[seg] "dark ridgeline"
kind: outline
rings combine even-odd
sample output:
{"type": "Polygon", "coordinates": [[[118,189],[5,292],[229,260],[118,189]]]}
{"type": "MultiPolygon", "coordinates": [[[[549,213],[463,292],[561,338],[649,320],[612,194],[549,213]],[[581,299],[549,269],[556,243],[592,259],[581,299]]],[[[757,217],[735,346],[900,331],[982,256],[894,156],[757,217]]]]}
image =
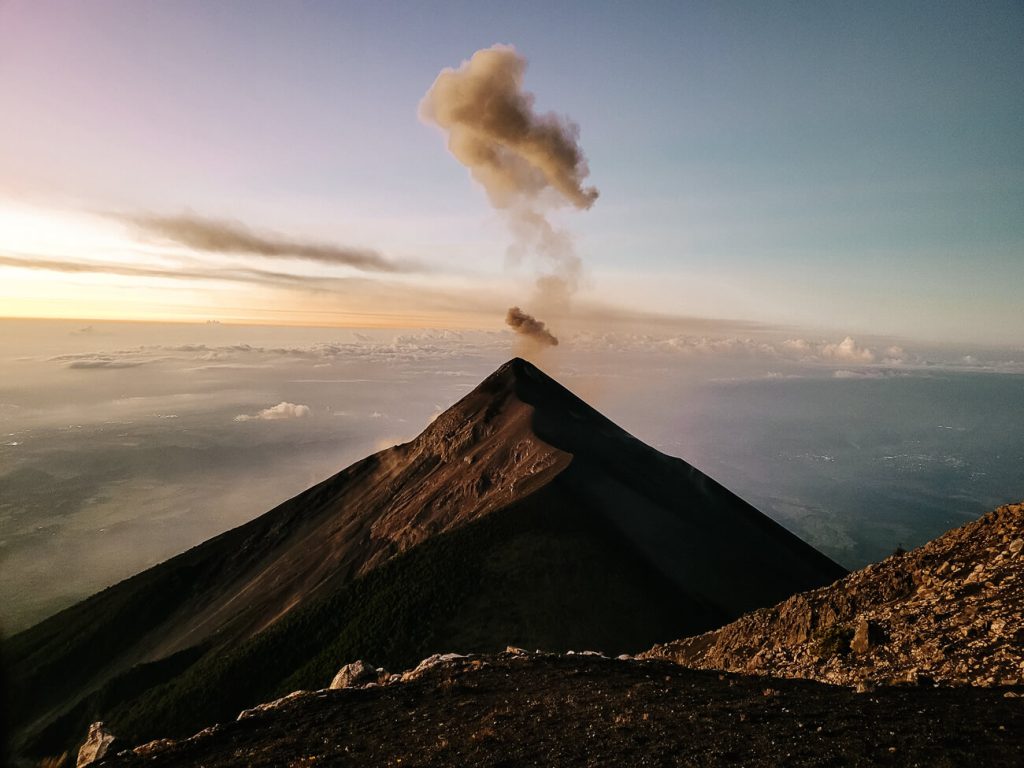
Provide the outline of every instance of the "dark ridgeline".
{"type": "Polygon", "coordinates": [[[257,518],[77,604],[6,641],[15,680],[17,745],[25,754],[47,755],[75,747],[90,722],[101,719],[128,742],[188,734],[212,722],[230,719],[241,709],[298,688],[322,688],[340,664],[362,656],[399,670],[436,651],[494,652],[509,644],[555,650],[587,647],[617,654],[708,630],[798,592],[830,583],[844,574],[844,570],[684,461],[659,453],[632,437],[528,362],[518,359],[506,363],[410,442],[372,455],[257,518]]]}

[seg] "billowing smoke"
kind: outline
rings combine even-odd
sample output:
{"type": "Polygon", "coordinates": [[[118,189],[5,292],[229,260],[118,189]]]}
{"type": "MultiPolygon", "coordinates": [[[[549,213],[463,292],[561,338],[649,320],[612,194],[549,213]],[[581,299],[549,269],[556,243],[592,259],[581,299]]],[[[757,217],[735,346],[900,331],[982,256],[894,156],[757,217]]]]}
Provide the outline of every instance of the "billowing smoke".
{"type": "Polygon", "coordinates": [[[544,322],[538,320],[522,310],[517,305],[508,309],[505,322],[517,333],[532,341],[548,346],[558,346],[558,340],[547,328],[544,322]]]}
{"type": "Polygon", "coordinates": [[[441,72],[420,104],[420,114],[424,119],[437,124],[448,133],[450,151],[484,187],[496,207],[510,207],[525,198],[533,199],[550,186],[578,208],[589,208],[599,195],[595,188],[581,186],[588,173],[587,164],[578,143],[578,126],[552,113],[537,115],[533,108],[534,96],[521,88],[527,61],[510,46],[496,45],[477,52],[458,69],[446,69],[441,72]]]}
{"type": "MultiPolygon", "coordinates": [[[[478,51],[457,69],[445,69],[440,73],[420,104],[420,116],[446,131],[450,153],[470,170],[472,177],[483,186],[493,206],[506,214],[515,242],[508,252],[514,259],[530,253],[542,262],[542,271],[533,301],[545,309],[565,310],[581,279],[582,267],[568,234],[553,227],[547,215],[552,208],[567,204],[579,209],[589,209],[598,196],[598,189],[583,184],[590,171],[578,142],[579,129],[572,121],[553,113],[536,114],[533,95],[522,88],[527,61],[511,46],[497,45],[478,51]]],[[[508,313],[507,322],[518,330],[536,324],[550,339],[547,344],[558,343],[542,324],[514,306],[508,313]],[[512,319],[522,317],[530,323],[513,324],[512,319]]]]}

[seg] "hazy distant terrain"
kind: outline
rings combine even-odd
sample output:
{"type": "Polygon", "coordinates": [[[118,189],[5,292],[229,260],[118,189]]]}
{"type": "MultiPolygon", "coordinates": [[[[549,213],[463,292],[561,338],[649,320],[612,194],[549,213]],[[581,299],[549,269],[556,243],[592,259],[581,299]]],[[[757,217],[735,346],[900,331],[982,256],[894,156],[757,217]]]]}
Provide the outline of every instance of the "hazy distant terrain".
{"type": "MultiPolygon", "coordinates": [[[[371,451],[408,439],[514,352],[508,333],[453,333],[176,325],[1,321],[0,343],[0,620],[8,631],[21,628],[103,587],[256,515],[371,451]]],[[[902,349],[885,342],[779,335],[773,338],[593,337],[567,339],[557,356],[539,363],[622,426],[657,448],[692,462],[848,568],[882,558],[897,545],[914,546],[1000,503],[1023,498],[1024,350],[902,349]]]]}

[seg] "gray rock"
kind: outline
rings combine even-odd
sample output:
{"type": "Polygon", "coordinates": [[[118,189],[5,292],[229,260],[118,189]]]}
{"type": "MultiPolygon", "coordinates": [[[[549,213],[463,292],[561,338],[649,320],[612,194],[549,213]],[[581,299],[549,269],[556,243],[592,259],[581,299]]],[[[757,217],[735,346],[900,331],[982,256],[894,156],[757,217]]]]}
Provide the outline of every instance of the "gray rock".
{"type": "Polygon", "coordinates": [[[377,682],[379,674],[376,667],[362,660],[358,660],[342,667],[331,681],[329,689],[337,689],[357,687],[370,682],[377,682]]]}
{"type": "Polygon", "coordinates": [[[110,750],[116,739],[114,735],[108,731],[102,722],[95,722],[90,725],[86,740],[80,748],[77,759],[76,768],[81,768],[103,758],[110,750]]]}

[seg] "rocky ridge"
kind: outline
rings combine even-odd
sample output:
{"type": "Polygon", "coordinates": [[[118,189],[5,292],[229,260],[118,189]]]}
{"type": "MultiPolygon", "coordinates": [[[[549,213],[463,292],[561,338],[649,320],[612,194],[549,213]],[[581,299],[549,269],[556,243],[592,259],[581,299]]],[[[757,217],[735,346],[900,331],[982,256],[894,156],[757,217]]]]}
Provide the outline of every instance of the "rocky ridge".
{"type": "Polygon", "coordinates": [[[163,739],[105,755],[94,766],[225,766],[400,765],[445,766],[574,765],[673,766],[682,765],[809,766],[928,765],[1017,766],[1024,755],[1018,734],[1024,727],[1024,709],[1002,689],[890,688],[867,695],[804,680],[766,680],[750,676],[687,669],[663,659],[609,658],[597,652],[554,654],[509,648],[505,653],[483,656],[437,653],[405,673],[393,674],[358,661],[343,676],[350,686],[294,693],[240,713],[235,721],[212,726],[182,740],[163,739]]]}
{"type": "Polygon", "coordinates": [[[882,562],[855,572],[829,586],[798,594],[772,607],[757,610],[715,631],[653,647],[645,656],[669,659],[690,667],[809,679],[866,689],[878,684],[921,683],[982,686],[1017,685],[1024,681],[1024,504],[1006,505],[913,551],[896,553],[882,562]]]}

